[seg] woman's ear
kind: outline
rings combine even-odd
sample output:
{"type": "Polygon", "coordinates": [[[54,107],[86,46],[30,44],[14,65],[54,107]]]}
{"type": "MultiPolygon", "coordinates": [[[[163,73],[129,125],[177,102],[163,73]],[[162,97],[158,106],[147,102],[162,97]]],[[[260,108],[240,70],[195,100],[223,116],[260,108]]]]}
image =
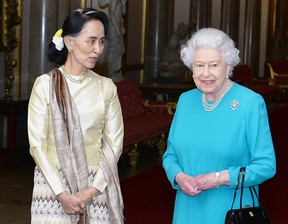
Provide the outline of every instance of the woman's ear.
{"type": "Polygon", "coordinates": [[[73,43],[73,39],[71,37],[67,36],[66,36],[64,38],[64,43],[66,47],[68,50],[68,52],[71,52],[72,50],[73,43]]]}
{"type": "Polygon", "coordinates": [[[231,66],[227,65],[226,76],[226,78],[230,78],[232,75],[232,70],[231,66]]]}

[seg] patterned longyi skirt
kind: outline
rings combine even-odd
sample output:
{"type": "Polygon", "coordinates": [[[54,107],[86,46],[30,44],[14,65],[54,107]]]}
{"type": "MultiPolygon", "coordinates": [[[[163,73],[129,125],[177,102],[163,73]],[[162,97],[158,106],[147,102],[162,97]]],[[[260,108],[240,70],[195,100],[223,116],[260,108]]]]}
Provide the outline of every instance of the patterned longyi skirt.
{"type": "MultiPolygon", "coordinates": [[[[72,224],[69,215],[65,214],[60,202],[56,198],[54,194],[50,188],[42,174],[36,166],[34,172],[34,185],[32,197],[31,212],[31,224],[72,224]]],[[[94,201],[88,206],[90,213],[90,224],[109,224],[109,214],[107,205],[106,200],[106,196],[104,193],[94,198],[94,201]]],[[[88,167],[89,173],[89,186],[92,183],[96,173],[95,167],[88,167]]],[[[59,170],[62,177],[64,183],[65,183],[65,179],[61,171],[59,170]]]]}

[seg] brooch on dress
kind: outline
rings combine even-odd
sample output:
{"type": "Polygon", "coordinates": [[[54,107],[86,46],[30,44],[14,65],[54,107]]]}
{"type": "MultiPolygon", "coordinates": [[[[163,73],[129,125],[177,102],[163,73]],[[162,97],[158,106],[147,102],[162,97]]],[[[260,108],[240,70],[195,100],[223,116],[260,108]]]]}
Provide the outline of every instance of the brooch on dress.
{"type": "Polygon", "coordinates": [[[236,110],[238,108],[240,104],[237,100],[233,100],[230,104],[232,110],[236,110]]]}

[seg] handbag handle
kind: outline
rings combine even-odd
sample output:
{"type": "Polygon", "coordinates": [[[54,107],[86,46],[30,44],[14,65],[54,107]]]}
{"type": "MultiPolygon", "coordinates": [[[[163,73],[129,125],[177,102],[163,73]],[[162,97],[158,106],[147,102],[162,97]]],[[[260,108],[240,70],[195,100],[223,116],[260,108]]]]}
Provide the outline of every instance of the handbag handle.
{"type": "MultiPolygon", "coordinates": [[[[242,177],[242,172],[244,171],[245,173],[245,167],[241,167],[239,171],[238,178],[237,176],[236,186],[234,191],[233,202],[232,200],[231,210],[233,209],[236,197],[236,196],[238,189],[240,181],[241,175],[242,177]]],[[[243,181],[242,182],[243,184],[243,181]]],[[[241,203],[242,205],[242,202],[241,203]]]]}
{"type": "MultiPolygon", "coordinates": [[[[244,188],[245,175],[246,169],[245,167],[241,167],[239,173],[237,180],[235,189],[234,193],[233,200],[231,207],[231,209],[233,209],[236,197],[237,192],[239,187],[240,179],[241,177],[241,186],[240,203],[240,209],[242,209],[242,200],[243,196],[244,188]]],[[[258,195],[254,186],[250,187],[249,186],[249,190],[252,198],[254,208],[255,204],[253,193],[255,194],[259,204],[259,206],[261,206],[260,201],[258,195]]]]}

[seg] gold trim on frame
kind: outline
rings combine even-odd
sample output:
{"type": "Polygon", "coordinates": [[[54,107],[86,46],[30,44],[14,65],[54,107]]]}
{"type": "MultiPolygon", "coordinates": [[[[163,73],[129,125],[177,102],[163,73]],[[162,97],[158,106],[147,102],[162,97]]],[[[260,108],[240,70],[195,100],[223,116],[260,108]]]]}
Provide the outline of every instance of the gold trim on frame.
{"type": "Polygon", "coordinates": [[[0,3],[2,7],[1,20],[1,34],[2,32],[1,41],[1,45],[5,53],[4,59],[5,85],[5,99],[10,99],[14,96],[11,96],[11,92],[13,85],[14,79],[16,79],[15,91],[16,97],[20,97],[20,66],[21,58],[20,60],[21,44],[21,26],[17,27],[20,23],[22,18],[22,0],[16,1],[18,0],[0,0],[0,3]]]}
{"type": "MultiPolygon", "coordinates": [[[[21,23],[17,26],[16,33],[16,37],[18,41],[18,45],[16,51],[16,61],[18,62],[16,66],[15,81],[15,95],[19,100],[21,97],[21,60],[22,44],[22,40],[21,42],[22,36],[22,28],[21,21],[19,22],[21,23]]],[[[18,2],[18,15],[19,19],[22,20],[22,17],[23,1],[21,0],[19,1],[18,2]]]]}
{"type": "Polygon", "coordinates": [[[81,7],[84,8],[85,8],[87,3],[86,4],[86,0],[81,0],[81,7]]]}
{"type": "Polygon", "coordinates": [[[273,8],[272,21],[272,31],[274,37],[276,30],[276,18],[277,14],[276,16],[277,9],[276,11],[277,7],[277,0],[273,0],[272,3],[273,5],[272,10],[273,8]]]}
{"type": "Polygon", "coordinates": [[[5,49],[5,28],[4,30],[5,25],[5,21],[4,14],[5,16],[5,12],[4,8],[5,9],[3,0],[0,0],[0,9],[1,7],[0,14],[0,29],[1,33],[0,38],[0,51],[4,51],[5,49]]]}
{"type": "MultiPolygon", "coordinates": [[[[142,34],[141,51],[142,52],[141,59],[141,64],[144,64],[145,62],[145,43],[146,39],[145,41],[146,31],[146,21],[147,1],[145,0],[143,0],[143,4],[142,19],[142,34]]],[[[143,68],[140,72],[140,84],[143,84],[144,82],[144,72],[143,68]]]]}

